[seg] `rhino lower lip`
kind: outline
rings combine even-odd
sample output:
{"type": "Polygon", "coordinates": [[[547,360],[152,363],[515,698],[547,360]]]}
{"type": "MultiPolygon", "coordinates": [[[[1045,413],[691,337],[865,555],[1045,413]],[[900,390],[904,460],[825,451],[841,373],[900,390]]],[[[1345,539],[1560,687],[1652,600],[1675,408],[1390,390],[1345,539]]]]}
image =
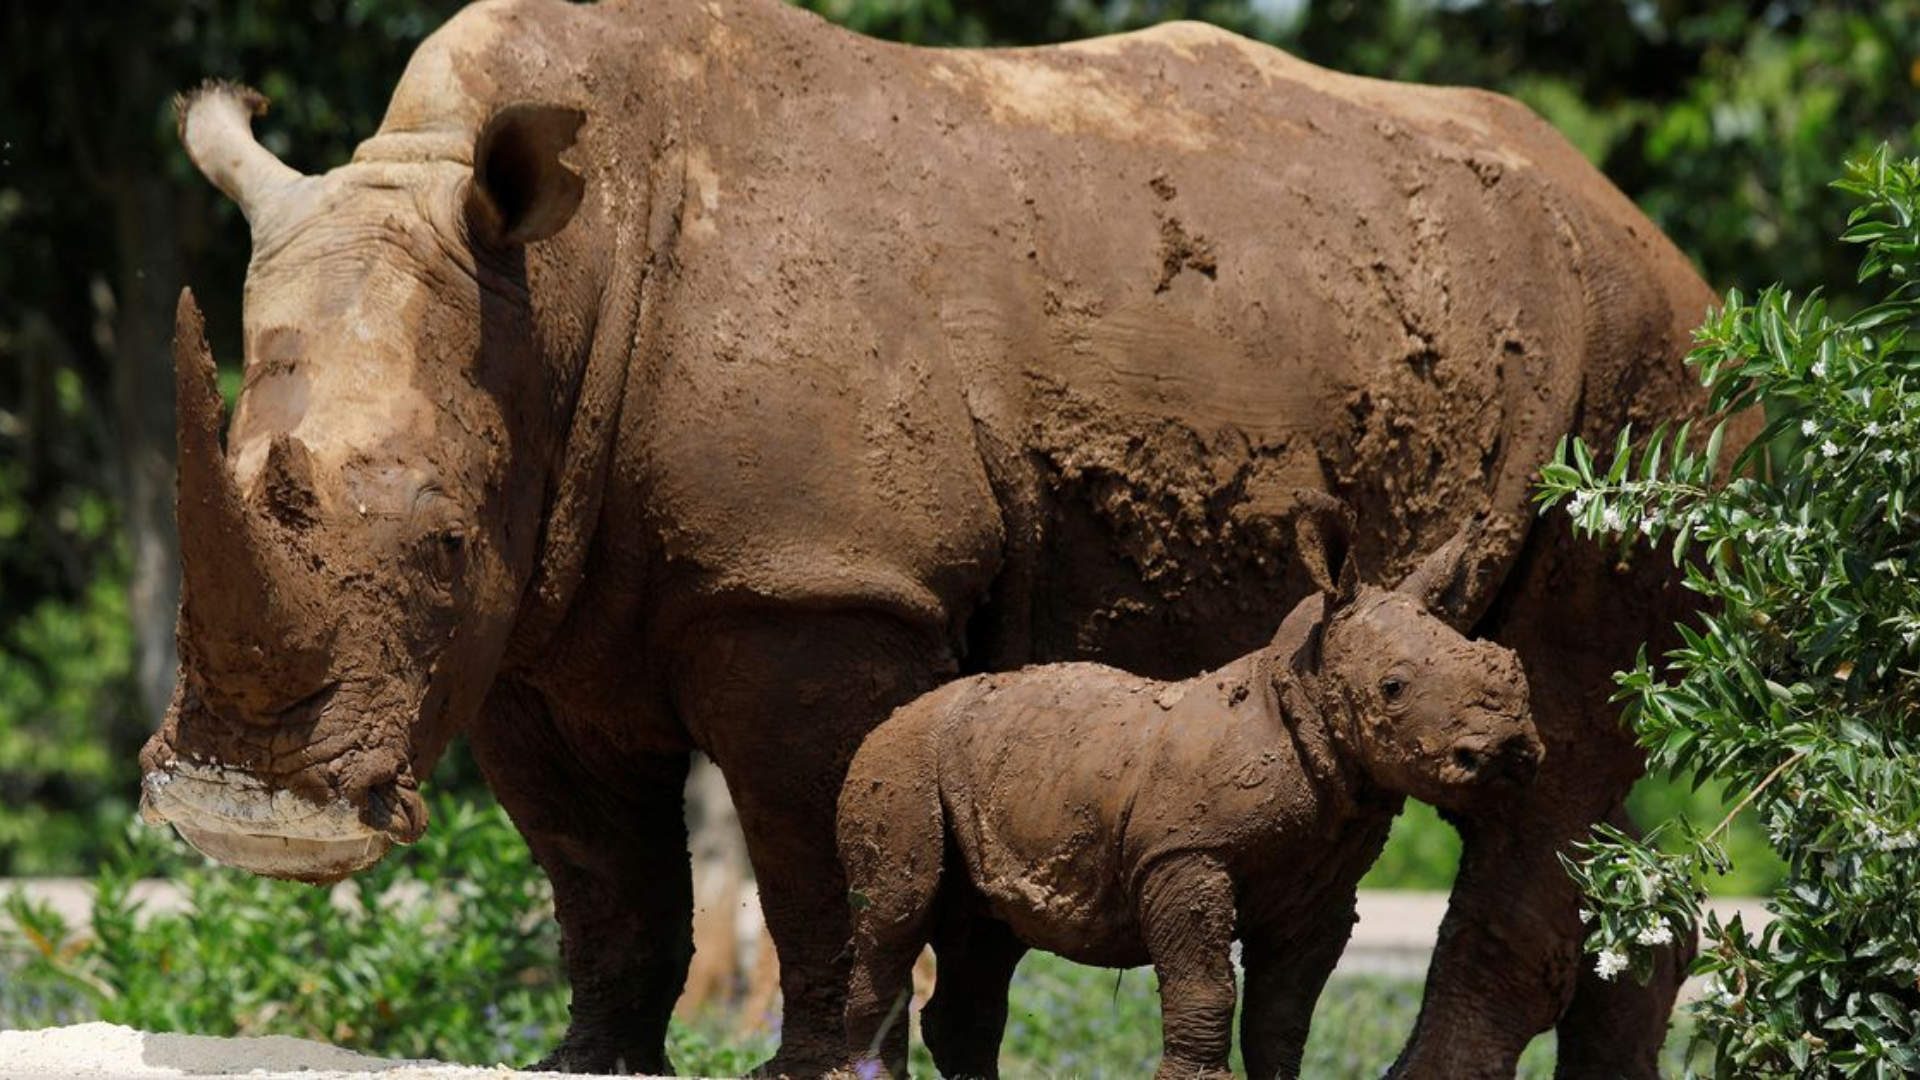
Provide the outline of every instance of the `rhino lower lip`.
{"type": "MultiPolygon", "coordinates": [[[[358,842],[370,835],[391,835],[391,839],[404,839],[403,832],[385,827],[371,827],[362,820],[362,809],[342,798],[320,803],[269,785],[249,773],[176,760],[169,768],[148,773],[143,781],[140,816],[149,825],[171,824],[208,832],[321,843],[358,842]]],[[[405,823],[407,808],[397,792],[390,799],[373,792],[374,807],[392,807],[405,823]]],[[[382,814],[383,824],[396,816],[389,812],[382,814]]]]}
{"type": "Polygon", "coordinates": [[[192,847],[216,861],[262,875],[319,884],[340,880],[377,862],[393,846],[391,837],[371,831],[362,837],[336,840],[314,840],[251,832],[197,829],[191,825],[174,823],[175,830],[192,847]]]}

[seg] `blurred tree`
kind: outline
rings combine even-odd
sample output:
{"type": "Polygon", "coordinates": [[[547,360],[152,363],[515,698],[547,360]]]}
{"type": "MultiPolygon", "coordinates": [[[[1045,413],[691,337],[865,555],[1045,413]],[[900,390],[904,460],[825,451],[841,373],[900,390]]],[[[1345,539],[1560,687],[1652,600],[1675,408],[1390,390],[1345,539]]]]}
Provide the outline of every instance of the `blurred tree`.
{"type": "Polygon", "coordinates": [[[1563,131],[1697,261],[1715,285],[1776,280],[1800,292],[1824,286],[1845,304],[1853,292],[1855,266],[1849,253],[1826,241],[1842,224],[1849,204],[1826,185],[1837,163],[1891,140],[1896,154],[1913,146],[1920,122],[1920,0],[1639,0],[1482,0],[1478,2],[1362,4],[1325,0],[1309,5],[1297,34],[1302,54],[1329,67],[1394,79],[1481,86],[1520,97],[1563,131]]]}

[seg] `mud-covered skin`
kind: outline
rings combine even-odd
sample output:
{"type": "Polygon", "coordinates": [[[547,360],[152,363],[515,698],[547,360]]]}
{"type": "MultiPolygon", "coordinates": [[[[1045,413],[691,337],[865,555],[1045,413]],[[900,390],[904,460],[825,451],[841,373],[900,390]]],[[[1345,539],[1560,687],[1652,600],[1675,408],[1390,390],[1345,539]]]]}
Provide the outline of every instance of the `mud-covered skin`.
{"type": "MultiPolygon", "coordinates": [[[[1095,664],[1056,664],[956,681],[899,709],[867,738],[851,765],[839,809],[839,848],[853,899],[853,964],[846,1007],[848,1053],[858,1059],[872,1046],[897,1076],[906,1071],[906,1025],[898,1010],[920,949],[954,921],[1000,924],[973,930],[1098,966],[1153,965],[1160,981],[1166,1042],[1160,1076],[1227,1076],[1235,993],[1229,944],[1242,940],[1250,990],[1242,1044],[1250,1076],[1297,1075],[1312,1008],[1352,926],[1357,882],[1376,858],[1407,795],[1464,812],[1526,785],[1542,752],[1528,713],[1526,683],[1511,651],[1461,638],[1406,591],[1344,590],[1329,593],[1302,601],[1270,647],[1188,680],[1166,684],[1095,664]]],[[[927,1014],[929,1044],[943,1075],[996,1075],[1000,1027],[973,1023],[962,1038],[936,1032],[954,1004],[936,997],[927,1014]]],[[[950,964],[972,968],[970,942],[939,957],[943,982],[950,964]]],[[[996,986],[970,988],[980,997],[997,993],[1004,1022],[1004,975],[996,986]]],[[[962,1009],[993,1009],[977,998],[962,1009]]]]}
{"type": "MultiPolygon", "coordinates": [[[[833,803],[853,747],[892,708],[960,673],[1077,659],[1178,679],[1250,652],[1307,592],[1279,530],[1298,486],[1334,491],[1360,508],[1359,558],[1392,578],[1477,514],[1489,515],[1475,576],[1445,607],[1450,620],[1515,649],[1539,679],[1534,710],[1550,752],[1541,784],[1468,832],[1466,862],[1403,1075],[1509,1075],[1525,1041],[1563,1017],[1562,1072],[1650,1076],[1672,990],[1578,982],[1576,898],[1552,855],[1619,807],[1642,763],[1606,702],[1610,673],[1685,607],[1670,572],[1650,562],[1626,575],[1526,510],[1532,471],[1569,428],[1592,440],[1692,412],[1700,402],[1677,360],[1710,296],[1679,254],[1566,143],[1523,107],[1494,95],[1347,79],[1194,24],[1060,48],[990,52],[926,51],[865,40],[773,0],[658,0],[591,7],[513,0],[470,7],[421,45],[376,133],[342,169],[305,178],[251,152],[238,114],[209,114],[195,159],[245,207],[256,241],[246,300],[246,382],[219,461],[245,511],[183,483],[183,680],[177,708],[143,757],[146,770],[228,769],[246,796],[358,810],[370,859],[414,828],[409,792],[456,730],[472,732],[498,792],[555,878],[580,1001],[559,1063],[586,1069],[659,1058],[658,1002],[680,978],[688,929],[673,814],[630,789],[703,747],[718,760],[737,799],[784,969],[782,1071],[813,1072],[838,1055],[846,905],[833,850],[833,803]],[[503,682],[549,717],[551,737],[529,749],[498,735],[522,710],[496,708],[503,682]],[[582,811],[553,813],[558,783],[582,811]]],[[[318,879],[345,871],[314,855],[257,869],[318,879]]],[[[203,831],[224,818],[199,805],[185,811],[203,831]]]]}

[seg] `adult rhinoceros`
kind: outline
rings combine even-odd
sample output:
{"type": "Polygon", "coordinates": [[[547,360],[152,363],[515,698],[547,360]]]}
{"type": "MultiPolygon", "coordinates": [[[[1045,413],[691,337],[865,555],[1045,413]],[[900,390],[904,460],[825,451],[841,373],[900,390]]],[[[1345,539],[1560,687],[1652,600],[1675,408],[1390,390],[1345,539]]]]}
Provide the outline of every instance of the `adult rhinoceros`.
{"type": "MultiPolygon", "coordinates": [[[[1583,972],[1575,896],[1554,857],[1597,820],[1625,821],[1620,798],[1642,765],[1608,705],[1609,673],[1679,605],[1668,574],[1613,563],[1527,513],[1528,480],[1565,430],[1594,439],[1697,407],[1678,357],[1711,297],[1680,254],[1549,126],[1504,97],[1343,77],[1207,26],[1186,24],[1051,49],[943,52],[872,42],[772,0],[650,0],[589,6],[509,0],[469,8],[419,47],[376,134],[337,170],[302,176],[251,139],[257,94],[214,85],[182,102],[181,134],[198,167],[244,209],[254,240],[245,303],[245,382],[225,447],[197,312],[183,299],[179,352],[183,671],[173,709],[143,755],[146,813],[221,860],[271,875],[325,882],[362,868],[427,825],[416,785],[461,731],[554,884],[574,997],[572,1027],[550,1066],[664,1070],[663,1032],[691,952],[682,784],[693,749],[717,760],[735,796],[783,968],[784,1040],[774,1070],[809,1073],[837,1061],[847,896],[833,848],[835,793],[856,742],[893,706],[957,673],[1089,657],[1159,677],[1182,676],[1255,648],[1310,586],[1285,550],[1291,490],[1320,487],[1360,508],[1359,557],[1393,580],[1477,513],[1490,515],[1475,572],[1452,593],[1448,616],[1522,654],[1549,752],[1543,779],[1500,820],[1466,825],[1466,855],[1403,1076],[1508,1075],[1528,1038],[1557,1022],[1564,1074],[1648,1075],[1675,984],[1615,988],[1583,972]]],[[[1302,922],[1297,945],[1309,960],[1348,928],[1302,922]]]]}

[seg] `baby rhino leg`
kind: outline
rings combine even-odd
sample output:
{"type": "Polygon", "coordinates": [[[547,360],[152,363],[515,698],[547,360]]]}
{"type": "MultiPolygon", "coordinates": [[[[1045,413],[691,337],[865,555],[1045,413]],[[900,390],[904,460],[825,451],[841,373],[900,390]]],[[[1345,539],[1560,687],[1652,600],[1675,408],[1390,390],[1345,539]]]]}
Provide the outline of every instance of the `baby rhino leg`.
{"type": "Polygon", "coordinates": [[[1356,918],[1352,900],[1342,905],[1330,905],[1316,917],[1294,926],[1241,931],[1243,966],[1245,970],[1245,999],[1241,1019],[1241,1046],[1249,1080],[1299,1077],[1314,1008],[1351,935],[1356,918]]]}
{"type": "Polygon", "coordinates": [[[942,1077],[997,1079],[999,1053],[1007,1020],[1009,983],[1026,948],[1007,925],[989,917],[955,914],[936,929],[933,942],[937,960],[935,992],[922,1013],[923,1037],[942,1077]]]}
{"type": "Polygon", "coordinates": [[[916,752],[918,740],[884,726],[871,736],[853,762],[840,800],[838,827],[839,854],[847,875],[852,922],[852,963],[843,1018],[848,1052],[857,1060],[880,1059],[894,1076],[907,1075],[908,1002],[912,968],[930,934],[930,913],[941,882],[944,828],[932,756],[916,752]]]}
{"type": "Polygon", "coordinates": [[[1209,856],[1193,855],[1162,859],[1147,872],[1137,901],[1139,921],[1160,986],[1164,1035],[1164,1055],[1156,1077],[1165,1080],[1176,1077],[1230,1077],[1229,1061],[1235,991],[1230,952],[1235,920],[1235,900],[1230,878],[1218,861],[1209,856]]]}

